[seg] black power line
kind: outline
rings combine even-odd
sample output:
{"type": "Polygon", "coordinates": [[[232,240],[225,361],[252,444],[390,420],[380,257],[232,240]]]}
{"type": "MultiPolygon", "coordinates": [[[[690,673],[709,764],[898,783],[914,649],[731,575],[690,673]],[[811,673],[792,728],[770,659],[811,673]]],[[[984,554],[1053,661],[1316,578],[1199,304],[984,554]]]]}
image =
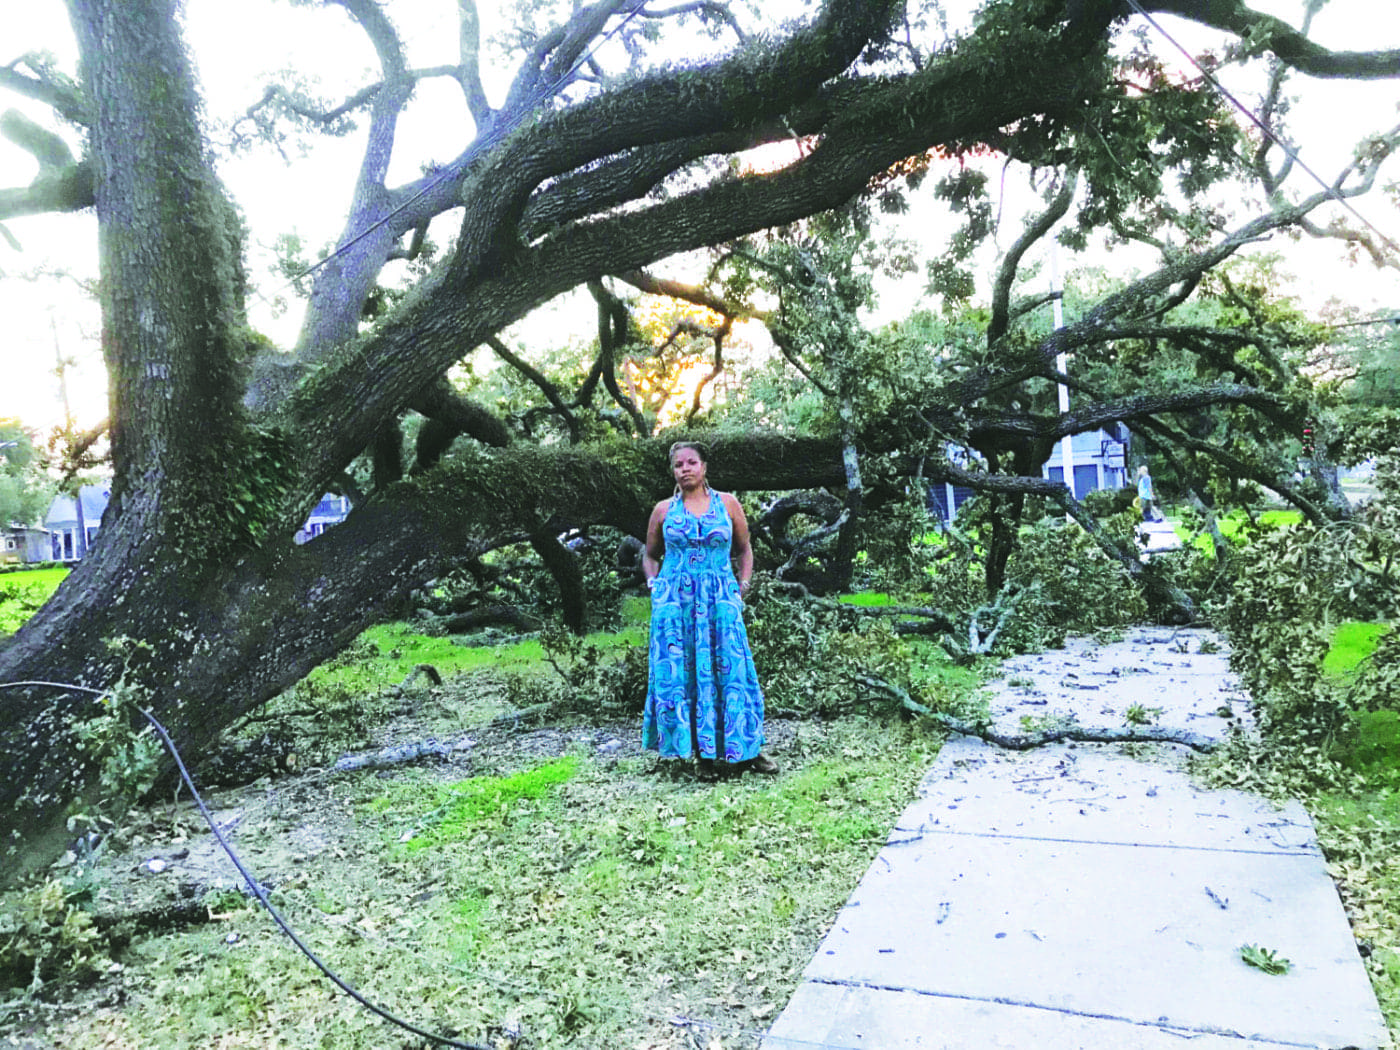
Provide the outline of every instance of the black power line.
{"type": "MultiPolygon", "coordinates": [[[[386,1021],[433,1043],[463,1050],[492,1050],[484,1045],[464,1042],[433,1033],[399,1018],[365,997],[316,956],[269,900],[266,891],[241,860],[217,825],[192,779],[179,752],[164,726],[145,708],[137,708],[153,728],[176,763],[180,776],[218,842],[248,886],[249,890],[293,944],[333,983],[362,1006],[386,1021]]],[[[102,690],[74,684],[45,681],[0,682],[0,689],[39,687],[81,692],[100,697],[108,696],[112,690],[102,690]]]]}
{"type": "Polygon", "coordinates": [[[1289,159],[1315,180],[1327,195],[1347,209],[1362,223],[1376,234],[1387,247],[1400,254],[1400,246],[1368,219],[1335,187],[1329,184],[1302,160],[1298,152],[1284,141],[1257,115],[1240,101],[1209,72],[1143,8],[1137,0],[1127,0],[1128,5],[1179,51],[1212,87],[1220,95],[1251,121],[1261,132],[1287,155],[1289,159]]]}

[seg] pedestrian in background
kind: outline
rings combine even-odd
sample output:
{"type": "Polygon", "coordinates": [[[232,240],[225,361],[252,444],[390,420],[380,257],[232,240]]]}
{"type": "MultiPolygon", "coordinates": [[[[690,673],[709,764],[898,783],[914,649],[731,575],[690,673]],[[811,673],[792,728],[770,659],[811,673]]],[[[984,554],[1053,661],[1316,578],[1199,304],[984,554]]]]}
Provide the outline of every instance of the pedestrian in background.
{"type": "Polygon", "coordinates": [[[1138,468],[1137,477],[1137,491],[1143,522],[1158,522],[1166,520],[1156,506],[1152,479],[1147,466],[1143,465],[1138,468]]]}

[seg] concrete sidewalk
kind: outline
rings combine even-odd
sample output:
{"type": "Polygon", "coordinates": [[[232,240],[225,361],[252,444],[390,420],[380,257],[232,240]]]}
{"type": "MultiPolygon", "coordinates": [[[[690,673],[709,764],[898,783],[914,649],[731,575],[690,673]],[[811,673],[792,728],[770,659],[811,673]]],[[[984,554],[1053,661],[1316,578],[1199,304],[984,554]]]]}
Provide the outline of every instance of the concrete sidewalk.
{"type": "Polygon", "coordinates": [[[1142,522],[1136,528],[1143,555],[1149,555],[1178,549],[1182,546],[1180,538],[1176,534],[1174,527],[1168,522],[1142,522]]]}
{"type": "MultiPolygon", "coordinates": [[[[1180,769],[1179,749],[1162,746],[1151,760],[1138,760],[1112,745],[1057,745],[1026,753],[1004,752],[972,739],[952,739],[805,971],[803,982],[762,1043],[765,1050],[812,1048],[1023,1048],[1029,1050],[1190,1047],[1211,1050],[1293,1047],[1389,1047],[1388,1037],[1346,919],[1304,810],[1295,803],[1282,808],[1237,791],[1198,791],[1180,769]],[[1238,949],[1249,944],[1272,950],[1293,963],[1289,973],[1275,977],[1243,963],[1238,949]]],[[[1122,726],[1128,705],[1161,709],[1154,722],[1219,738],[1246,707],[1229,680],[1224,656],[1198,653],[1205,632],[1140,631],[1124,644],[1023,657],[1010,663],[992,706],[1000,726],[1015,730],[1023,718],[1074,714],[1083,725],[1122,726]]]]}

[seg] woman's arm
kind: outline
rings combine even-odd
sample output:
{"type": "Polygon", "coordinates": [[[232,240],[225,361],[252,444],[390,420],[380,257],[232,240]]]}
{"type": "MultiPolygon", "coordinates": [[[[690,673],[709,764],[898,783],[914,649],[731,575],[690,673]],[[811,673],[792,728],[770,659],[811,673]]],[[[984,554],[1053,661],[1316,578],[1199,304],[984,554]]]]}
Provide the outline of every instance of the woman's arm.
{"type": "Polygon", "coordinates": [[[668,508],[669,501],[662,501],[656,505],[649,520],[645,545],[642,557],[642,567],[645,579],[648,584],[658,574],[664,554],[664,545],[663,524],[668,508]]]}
{"type": "Polygon", "coordinates": [[[734,570],[742,593],[747,591],[753,570],[753,556],[749,530],[743,509],[736,497],[724,492],[721,496],[731,521],[732,529],[731,558],[734,564],[734,570]]]}

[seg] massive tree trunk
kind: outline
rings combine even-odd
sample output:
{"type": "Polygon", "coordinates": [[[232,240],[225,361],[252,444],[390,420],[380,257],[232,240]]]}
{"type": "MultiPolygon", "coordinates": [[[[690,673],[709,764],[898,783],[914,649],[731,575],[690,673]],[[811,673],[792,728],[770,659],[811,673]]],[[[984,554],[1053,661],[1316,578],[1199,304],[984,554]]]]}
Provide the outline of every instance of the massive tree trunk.
{"type": "MultiPolygon", "coordinates": [[[[305,324],[292,354],[269,353],[244,322],[239,223],[206,158],[194,80],[177,33],[176,0],[68,0],[82,58],[84,91],[0,72],[89,131],[88,156],[78,165],[48,149],[44,178],[16,196],[0,196],[0,219],[32,209],[60,168],[72,202],[94,201],[100,232],[105,355],[111,375],[113,495],[94,550],[0,656],[0,683],[40,680],[106,689],[125,674],[182,747],[196,751],[233,718],[282,691],[453,559],[478,554],[509,537],[543,537],[593,523],[640,531],[649,506],[669,488],[663,446],[651,442],[545,450],[516,443],[470,406],[442,401],[436,386],[453,363],[546,300],[579,285],[840,206],[897,163],[937,147],[999,141],[1020,125],[1051,138],[1086,121],[1112,85],[1103,36],[1119,5],[1051,3],[1003,4],[977,33],[902,71],[844,75],[873,42],[877,53],[900,6],[890,0],[826,0],[811,24],[694,69],[667,69],[565,98],[608,18],[642,11],[614,0],[579,7],[572,32],[542,37],[499,111],[487,108],[471,58],[460,71],[479,134],[455,161],[397,189],[385,185],[399,108],[414,84],[391,25],[373,0],[338,0],[371,38],[385,79],[371,94],[367,147],[338,251],[316,272],[305,324]],[[299,548],[290,539],[310,508],[411,406],[496,448],[381,486],[339,527],[299,548]],[[455,207],[464,211],[456,249],[368,334],[361,334],[362,306],[401,238],[455,207]],[[705,179],[697,161],[802,135],[801,157],[779,171],[705,179]]],[[[71,811],[97,814],[118,770],[82,740],[78,725],[107,711],[82,695],[47,686],[1,693],[0,878],[53,858],[71,811]]],[[[1060,353],[1101,342],[1246,243],[1305,215],[1321,198],[1258,220],[1133,285],[1039,346],[1035,375],[1060,353]]],[[[716,483],[734,490],[846,485],[852,442],[758,436],[714,444],[716,483]]],[[[1007,373],[995,363],[939,394],[918,419],[943,433],[1049,439],[1095,421],[978,416],[975,406],[1007,373]]],[[[1098,406],[1105,421],[1220,400],[1268,406],[1258,391],[1212,388],[1169,404],[1098,406]]],[[[917,428],[891,424],[859,437],[881,451],[928,439],[917,428]]],[[[1161,4],[1206,20],[1240,17],[1238,5],[1161,4]]],[[[1298,62],[1327,65],[1329,55],[1302,50],[1298,62]]],[[[386,455],[380,480],[399,469],[386,455]]]]}
{"type": "MultiPolygon", "coordinates": [[[[217,601],[210,591],[211,576],[258,539],[266,508],[289,478],[276,441],[252,428],[242,409],[242,362],[248,356],[238,222],[206,162],[193,80],[176,30],[171,0],[74,1],[72,12],[84,63],[93,132],[90,145],[102,262],[103,350],[110,376],[114,479],[100,538],[52,600],[0,658],[0,680],[39,678],[103,687],[113,682],[123,660],[106,643],[125,636],[151,647],[139,657],[154,673],[150,682],[175,697],[219,634],[209,630],[217,601]]],[[[75,720],[95,713],[91,701],[49,693],[4,698],[6,716],[0,754],[5,770],[5,864],[50,856],[51,841],[25,841],[21,833],[51,831],[67,802],[92,796],[92,778],[75,736],[75,720]]],[[[211,722],[196,698],[184,722],[211,722]]]]}

